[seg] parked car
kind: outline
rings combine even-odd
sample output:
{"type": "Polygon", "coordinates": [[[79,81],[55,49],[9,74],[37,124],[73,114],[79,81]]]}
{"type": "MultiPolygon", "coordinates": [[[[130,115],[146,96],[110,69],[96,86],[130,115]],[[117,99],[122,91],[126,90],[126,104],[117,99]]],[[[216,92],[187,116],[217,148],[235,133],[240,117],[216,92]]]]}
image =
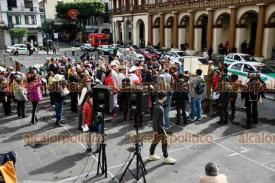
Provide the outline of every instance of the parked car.
{"type": "Polygon", "coordinates": [[[113,49],[120,48],[121,48],[121,45],[119,44],[112,44],[110,45],[113,49]]]}
{"type": "Polygon", "coordinates": [[[108,45],[101,45],[97,47],[97,50],[101,51],[105,54],[111,54],[109,53],[113,51],[113,50],[112,46],[108,45]]]}
{"type": "MultiPolygon", "coordinates": [[[[11,46],[9,46],[7,47],[7,51],[8,53],[12,53],[12,54],[17,50],[18,50],[18,54],[28,54],[29,52],[27,48],[27,45],[23,44],[15,44],[11,46]]],[[[36,52],[36,49],[35,48],[31,48],[35,50],[33,51],[36,52]]]]}
{"type": "Polygon", "coordinates": [[[138,53],[138,51],[137,51],[132,48],[119,48],[117,51],[117,55],[116,53],[117,57],[119,57],[121,59],[126,59],[131,60],[129,59],[140,60],[145,60],[144,56],[143,55],[138,53]]]}
{"type": "Polygon", "coordinates": [[[84,44],[80,47],[82,51],[94,51],[95,49],[96,48],[92,46],[88,43],[87,43],[85,44],[84,44]]]}
{"type": "Polygon", "coordinates": [[[248,62],[238,61],[229,65],[228,69],[229,73],[229,75],[234,74],[238,75],[240,80],[244,83],[246,83],[248,80],[247,75],[248,77],[248,73],[253,72],[251,73],[259,72],[260,74],[261,79],[264,81],[267,87],[267,89],[274,90],[275,88],[275,72],[272,68],[265,64],[258,62],[248,62]]]}
{"type": "Polygon", "coordinates": [[[144,49],[138,49],[140,50],[136,50],[136,52],[143,55],[145,59],[145,60],[158,59],[160,58],[160,55],[156,53],[148,51],[144,49]]]}
{"type": "Polygon", "coordinates": [[[255,58],[248,54],[238,53],[232,53],[228,54],[226,57],[225,55],[224,62],[224,63],[228,64],[228,65],[234,62],[240,61],[243,62],[257,62],[257,60],[255,58]]]}
{"type": "Polygon", "coordinates": [[[191,56],[186,53],[187,52],[181,51],[168,51],[164,56],[168,57],[168,59],[169,59],[171,63],[177,63],[182,64],[183,60],[184,62],[184,57],[189,56],[191,56]]]}

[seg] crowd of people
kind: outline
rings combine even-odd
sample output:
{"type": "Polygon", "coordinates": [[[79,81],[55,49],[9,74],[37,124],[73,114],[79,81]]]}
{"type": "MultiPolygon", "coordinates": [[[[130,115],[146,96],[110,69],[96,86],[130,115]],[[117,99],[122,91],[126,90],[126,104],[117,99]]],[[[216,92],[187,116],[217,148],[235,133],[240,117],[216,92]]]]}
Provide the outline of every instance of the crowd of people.
{"type": "MultiPolygon", "coordinates": [[[[81,57],[81,60],[74,61],[70,58],[63,56],[57,59],[53,58],[47,59],[44,66],[46,73],[42,74],[40,69],[34,68],[30,68],[28,72],[24,74],[15,71],[11,68],[6,72],[1,72],[0,77],[0,101],[3,105],[5,115],[10,115],[12,111],[11,105],[13,101],[17,103],[17,114],[19,118],[26,118],[25,106],[27,101],[31,102],[32,106],[32,111],[30,122],[33,125],[38,122],[37,112],[39,109],[39,103],[49,91],[50,103],[54,108],[56,121],[55,125],[58,127],[62,126],[63,105],[66,98],[70,98],[70,109],[72,113],[78,113],[79,118],[78,123],[79,130],[83,130],[83,125],[87,125],[91,131],[99,131],[93,125],[94,116],[92,88],[97,85],[103,85],[107,86],[112,90],[113,106],[111,114],[115,118],[122,109],[124,120],[127,120],[129,116],[129,92],[125,92],[127,87],[136,90],[147,93],[146,104],[146,112],[151,113],[153,121],[153,130],[158,134],[166,134],[165,130],[169,129],[169,113],[173,104],[177,112],[177,122],[180,126],[182,119],[184,125],[193,122],[202,120],[203,115],[202,100],[209,100],[218,105],[220,120],[217,124],[225,125],[234,120],[236,112],[236,100],[240,92],[245,104],[247,119],[246,127],[250,128],[258,122],[258,114],[257,105],[260,98],[264,96],[265,83],[261,79],[258,73],[248,73],[247,82],[243,83],[238,80],[238,76],[233,74],[229,76],[227,66],[220,62],[215,70],[212,60],[208,61],[208,73],[204,75],[202,69],[197,69],[195,73],[190,73],[184,70],[183,66],[178,64],[172,65],[166,57],[160,60],[154,59],[146,62],[142,60],[124,60],[114,57],[110,61],[103,56],[96,57],[81,57]],[[190,101],[190,115],[186,116],[187,106],[190,101]],[[229,107],[231,112],[229,118],[229,107]]],[[[154,150],[158,142],[162,140],[163,146],[163,151],[166,163],[176,163],[175,159],[168,157],[166,141],[155,136],[153,143],[150,149],[150,160],[156,160],[160,158],[154,155],[154,150]]],[[[139,126],[143,125],[142,120],[143,116],[141,111],[140,114],[139,126]]],[[[92,151],[89,145],[88,151],[92,151]]]]}

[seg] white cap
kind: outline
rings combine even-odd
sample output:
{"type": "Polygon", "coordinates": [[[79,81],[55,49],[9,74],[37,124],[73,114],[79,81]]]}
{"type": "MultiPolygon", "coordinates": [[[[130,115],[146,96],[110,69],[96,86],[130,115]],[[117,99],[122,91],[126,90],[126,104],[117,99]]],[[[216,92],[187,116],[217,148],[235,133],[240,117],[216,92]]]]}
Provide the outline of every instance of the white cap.
{"type": "Polygon", "coordinates": [[[139,69],[138,68],[137,66],[132,66],[129,70],[130,73],[134,72],[139,69]]]}

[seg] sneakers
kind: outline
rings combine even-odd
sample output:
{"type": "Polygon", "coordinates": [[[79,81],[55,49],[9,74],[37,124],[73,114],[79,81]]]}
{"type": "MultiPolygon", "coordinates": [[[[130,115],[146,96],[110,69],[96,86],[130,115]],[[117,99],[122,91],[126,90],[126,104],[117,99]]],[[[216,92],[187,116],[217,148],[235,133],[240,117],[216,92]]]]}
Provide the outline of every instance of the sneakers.
{"type": "Polygon", "coordinates": [[[168,157],[164,159],[164,163],[169,164],[175,164],[176,163],[176,159],[170,158],[172,157],[168,157]]]}
{"type": "Polygon", "coordinates": [[[161,158],[159,156],[155,155],[149,155],[149,156],[148,160],[151,161],[160,160],[161,158]]]}

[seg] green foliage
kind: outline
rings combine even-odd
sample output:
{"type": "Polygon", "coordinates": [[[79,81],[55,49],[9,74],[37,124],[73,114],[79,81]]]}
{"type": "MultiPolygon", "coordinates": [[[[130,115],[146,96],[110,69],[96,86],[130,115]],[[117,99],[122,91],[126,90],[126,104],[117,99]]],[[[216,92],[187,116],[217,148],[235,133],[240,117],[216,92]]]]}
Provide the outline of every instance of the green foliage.
{"type": "Polygon", "coordinates": [[[68,11],[72,9],[74,9],[78,10],[80,14],[79,15],[77,18],[80,19],[86,19],[92,16],[99,16],[103,14],[105,10],[105,6],[103,3],[91,0],[77,0],[76,2],[62,3],[58,3],[58,5],[56,7],[57,16],[60,18],[65,19],[70,19],[70,17],[68,15],[68,11]]]}
{"type": "Polygon", "coordinates": [[[28,33],[28,30],[24,28],[12,28],[14,29],[10,29],[9,32],[12,38],[15,38],[22,39],[24,36],[25,35],[28,33]]]}

